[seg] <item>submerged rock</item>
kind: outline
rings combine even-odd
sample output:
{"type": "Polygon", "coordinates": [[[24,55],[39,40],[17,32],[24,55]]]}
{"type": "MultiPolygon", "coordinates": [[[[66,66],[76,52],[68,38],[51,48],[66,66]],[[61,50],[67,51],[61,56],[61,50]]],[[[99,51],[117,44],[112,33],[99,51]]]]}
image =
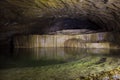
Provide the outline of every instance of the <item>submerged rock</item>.
{"type": "Polygon", "coordinates": [[[104,71],[97,74],[91,74],[87,76],[85,80],[120,80],[120,68],[117,68],[109,71],[105,71],[104,73],[104,71]]]}

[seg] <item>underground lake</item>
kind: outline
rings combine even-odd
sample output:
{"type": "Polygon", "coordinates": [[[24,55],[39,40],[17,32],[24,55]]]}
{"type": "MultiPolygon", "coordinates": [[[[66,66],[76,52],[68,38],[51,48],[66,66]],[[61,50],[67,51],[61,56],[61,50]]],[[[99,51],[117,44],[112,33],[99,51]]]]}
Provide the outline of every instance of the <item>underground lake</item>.
{"type": "Polygon", "coordinates": [[[2,50],[0,54],[0,80],[107,80],[105,79],[119,80],[120,78],[120,66],[119,68],[120,62],[120,53],[119,55],[120,50],[118,49],[95,49],[71,48],[17,48],[12,51],[5,49],[0,49],[2,50]]]}

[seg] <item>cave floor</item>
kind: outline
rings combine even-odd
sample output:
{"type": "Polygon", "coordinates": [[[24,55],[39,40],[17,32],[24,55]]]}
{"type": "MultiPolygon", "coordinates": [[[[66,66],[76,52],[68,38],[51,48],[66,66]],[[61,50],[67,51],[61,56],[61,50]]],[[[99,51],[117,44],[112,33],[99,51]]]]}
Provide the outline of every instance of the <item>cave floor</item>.
{"type": "Polygon", "coordinates": [[[9,55],[9,57],[7,56],[1,55],[0,62],[0,80],[110,80],[119,80],[120,78],[120,61],[119,57],[120,57],[119,50],[100,49],[59,49],[53,49],[49,48],[51,49],[19,49],[14,51],[14,54],[9,55]],[[41,52],[42,51],[44,52],[41,52]],[[27,54],[24,54],[25,53],[27,54]],[[47,54],[49,55],[46,55],[47,54]]]}

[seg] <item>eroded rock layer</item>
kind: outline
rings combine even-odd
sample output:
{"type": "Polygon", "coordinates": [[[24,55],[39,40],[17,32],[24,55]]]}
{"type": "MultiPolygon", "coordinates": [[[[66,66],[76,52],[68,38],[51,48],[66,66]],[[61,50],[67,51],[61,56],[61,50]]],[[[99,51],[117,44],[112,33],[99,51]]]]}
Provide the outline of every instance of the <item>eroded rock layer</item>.
{"type": "Polygon", "coordinates": [[[17,48],[27,48],[42,47],[72,47],[87,48],[120,48],[119,45],[119,39],[120,41],[119,37],[116,36],[120,35],[117,33],[110,33],[103,32],[99,33],[95,33],[87,34],[70,35],[68,34],[64,35],[66,34],[52,35],[31,35],[27,36],[29,35],[25,36],[27,35],[18,36],[14,37],[14,46],[17,48]],[[115,39],[117,38],[117,40],[115,39]]]}

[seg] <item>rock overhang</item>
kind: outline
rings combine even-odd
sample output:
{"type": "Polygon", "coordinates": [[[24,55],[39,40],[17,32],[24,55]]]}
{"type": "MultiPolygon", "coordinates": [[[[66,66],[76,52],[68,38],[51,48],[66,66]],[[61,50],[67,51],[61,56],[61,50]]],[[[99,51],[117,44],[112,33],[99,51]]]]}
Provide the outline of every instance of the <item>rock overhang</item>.
{"type": "MultiPolygon", "coordinates": [[[[110,31],[115,30],[113,31],[117,31],[119,30],[120,14],[120,5],[119,7],[120,1],[116,0],[28,0],[30,1],[22,0],[21,1],[15,0],[1,0],[1,8],[0,8],[2,15],[1,13],[1,18],[4,19],[2,23],[1,21],[1,24],[5,22],[9,23],[7,24],[14,22],[14,21],[21,22],[23,23],[28,21],[28,25],[30,21],[32,23],[34,19],[37,19],[39,23],[39,19],[45,18],[50,20],[51,23],[53,19],[50,18],[74,18],[85,19],[90,20],[90,21],[95,23],[100,26],[105,30],[110,31]]],[[[40,27],[43,28],[45,27],[40,27]]]]}
{"type": "MultiPolygon", "coordinates": [[[[0,41],[10,41],[11,37],[14,35],[21,34],[48,34],[53,28],[53,31],[64,29],[65,24],[72,25],[73,28],[74,26],[75,25],[79,25],[78,22],[82,22],[81,20],[91,23],[89,24],[87,22],[87,27],[89,26],[89,29],[94,28],[92,29],[99,29],[105,32],[110,32],[114,31],[115,32],[119,32],[120,30],[120,4],[119,6],[120,2],[119,0],[28,0],[30,1],[22,0],[0,0],[0,29],[0,36],[3,36],[4,36],[4,40],[2,37],[0,39],[0,41]],[[71,21],[72,22],[64,23],[64,22],[66,19],[71,21]],[[75,24],[71,24],[72,23],[73,23],[75,24]]],[[[98,30],[95,32],[100,31],[98,30]]],[[[86,26],[86,25],[84,26],[85,28],[86,26]]]]}

